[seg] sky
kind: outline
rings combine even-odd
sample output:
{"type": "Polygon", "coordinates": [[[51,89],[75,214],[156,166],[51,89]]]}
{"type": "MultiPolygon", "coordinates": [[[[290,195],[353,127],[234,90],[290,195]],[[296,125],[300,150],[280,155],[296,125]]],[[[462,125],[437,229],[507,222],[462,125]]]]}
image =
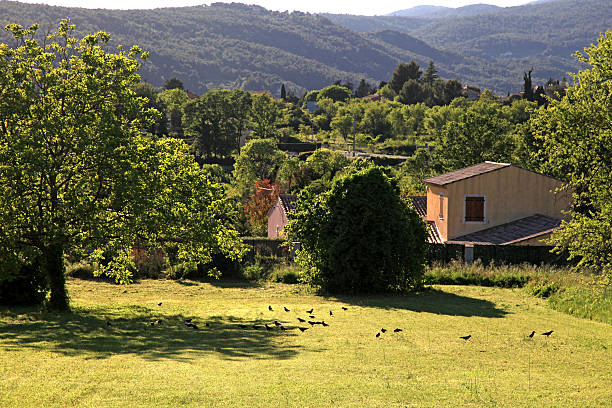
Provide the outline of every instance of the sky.
{"type": "MultiPolygon", "coordinates": [[[[528,3],[533,0],[389,0],[367,1],[345,0],[309,0],[305,1],[285,0],[233,0],[237,2],[259,5],[267,9],[279,11],[299,11],[315,13],[330,13],[364,15],[384,15],[399,10],[407,9],[419,5],[433,5],[451,7],[459,7],[479,3],[491,4],[504,7],[515,6],[528,3]]],[[[211,3],[211,1],[199,0],[17,0],[26,3],[42,3],[52,5],[72,7],[120,9],[147,9],[165,7],[174,7],[191,6],[211,3]]],[[[221,1],[228,3],[232,1],[221,1]]]]}

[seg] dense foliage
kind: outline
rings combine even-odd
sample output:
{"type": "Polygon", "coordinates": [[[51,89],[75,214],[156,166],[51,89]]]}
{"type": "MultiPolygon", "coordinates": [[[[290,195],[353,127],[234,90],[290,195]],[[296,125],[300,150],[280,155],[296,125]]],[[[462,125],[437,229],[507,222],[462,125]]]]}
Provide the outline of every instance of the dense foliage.
{"type": "MultiPolygon", "coordinates": [[[[0,25],[17,22],[25,26],[39,21],[46,29],[68,15],[77,23],[83,34],[103,30],[122,43],[136,43],[151,51],[151,59],[140,69],[144,79],[158,87],[175,77],[183,82],[185,89],[201,94],[210,89],[237,88],[248,90],[267,90],[278,96],[283,83],[287,92],[300,96],[308,90],[322,88],[340,79],[357,85],[362,78],[373,84],[388,79],[398,63],[415,59],[423,68],[431,59],[435,62],[441,79],[459,78],[462,82],[492,89],[501,94],[520,91],[520,85],[516,81],[527,67],[534,67],[534,82],[544,82],[550,77],[561,79],[567,72],[579,70],[579,64],[570,58],[571,53],[589,44],[596,35],[609,27],[611,3],[605,0],[561,0],[552,5],[534,5],[505,9],[495,14],[434,20],[397,17],[325,16],[267,11],[261,7],[219,3],[208,6],[125,11],[54,7],[5,1],[0,2],[0,25]],[[329,19],[355,30],[369,33],[360,34],[333,23],[329,19]],[[352,19],[358,24],[346,23],[352,19]]],[[[0,37],[0,41],[11,41],[8,37],[0,37]]]]}
{"type": "Polygon", "coordinates": [[[548,109],[541,108],[530,120],[528,134],[531,138],[531,149],[541,170],[558,177],[567,179],[569,188],[565,194],[572,194],[574,200],[570,221],[564,222],[560,231],[553,236],[553,241],[561,248],[567,248],[571,254],[581,260],[580,265],[593,268],[604,273],[610,285],[612,277],[612,180],[612,108],[610,104],[612,97],[612,31],[608,31],[600,37],[598,43],[577,54],[579,60],[589,65],[589,69],[584,70],[575,75],[575,85],[568,89],[565,97],[559,101],[552,101],[548,109]]]}
{"type": "MultiPolygon", "coordinates": [[[[392,41],[403,33],[409,35],[401,41],[394,41],[394,45],[410,44],[411,51],[424,56],[429,55],[440,68],[445,63],[443,55],[437,56],[425,53],[424,48],[415,49],[414,37],[436,48],[438,52],[450,51],[462,57],[454,60],[455,70],[461,80],[500,92],[516,92],[520,90],[513,78],[521,77],[526,68],[534,67],[533,81],[542,83],[550,77],[562,79],[569,72],[574,72],[584,66],[571,57],[572,53],[587,46],[602,32],[610,28],[610,21],[612,14],[612,2],[605,0],[558,0],[550,2],[503,8],[476,15],[458,15],[454,9],[454,15],[443,18],[426,18],[391,16],[325,15],[333,21],[358,32],[373,32],[384,30],[395,34],[386,36],[392,41]],[[479,80],[472,76],[477,69],[479,80]]],[[[453,78],[443,73],[442,77],[453,78]]],[[[422,65],[427,61],[418,60],[422,65]]]]}
{"type": "Polygon", "coordinates": [[[305,268],[304,280],[332,293],[350,293],[379,292],[391,290],[403,291],[415,288],[420,284],[424,268],[426,237],[425,227],[419,216],[401,201],[398,193],[381,168],[366,165],[366,168],[348,173],[336,180],[329,191],[316,195],[307,189],[300,194],[294,211],[290,212],[290,223],[288,227],[289,240],[302,242],[297,261],[305,268]]]}
{"type": "Polygon", "coordinates": [[[172,247],[180,260],[187,262],[207,262],[216,250],[234,258],[240,255],[241,246],[236,233],[226,222],[233,210],[219,185],[213,185],[195,162],[184,142],[174,139],[156,139],[142,134],[156,111],[144,109],[146,100],[137,97],[131,88],[139,82],[137,72],[142,51],[137,47],[111,55],[102,49],[111,38],[103,32],[87,36],[79,41],[72,37],[73,26],[64,19],[57,30],[40,43],[36,39],[37,25],[26,29],[18,25],[8,26],[18,47],[11,48],[0,43],[0,230],[1,278],[11,280],[21,271],[32,271],[37,264],[44,273],[50,288],[50,307],[58,309],[69,308],[64,279],[64,255],[69,252],[73,257],[86,256],[100,263],[98,272],[108,274],[123,282],[130,282],[133,247],[155,248],[172,247]]]}

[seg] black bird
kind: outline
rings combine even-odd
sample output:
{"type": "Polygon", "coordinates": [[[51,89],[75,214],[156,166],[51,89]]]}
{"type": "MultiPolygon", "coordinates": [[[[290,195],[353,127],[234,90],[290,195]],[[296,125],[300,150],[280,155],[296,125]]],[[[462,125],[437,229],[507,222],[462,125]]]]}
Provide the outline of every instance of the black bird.
{"type": "Polygon", "coordinates": [[[298,317],[297,319],[298,321],[304,323],[302,322],[306,322],[307,321],[303,319],[298,317]]]}
{"type": "Polygon", "coordinates": [[[321,323],[324,327],[328,327],[330,325],[328,324],[323,321],[321,323]]]}
{"type": "Polygon", "coordinates": [[[188,318],[184,320],[187,324],[188,323],[192,322],[193,319],[192,318],[188,318]]]}
{"type": "Polygon", "coordinates": [[[106,325],[110,327],[111,325],[112,327],[112,325],[110,321],[106,321],[106,325]]]}
{"type": "Polygon", "coordinates": [[[280,328],[282,331],[286,331],[287,329],[285,327],[281,325],[280,328]]]}
{"type": "Polygon", "coordinates": [[[285,312],[290,312],[290,310],[288,308],[284,307],[283,308],[285,312]]]}
{"type": "Polygon", "coordinates": [[[273,329],[266,324],[265,325],[266,330],[270,331],[271,330],[273,329]]]}
{"type": "Polygon", "coordinates": [[[269,304],[268,309],[269,311],[273,311],[272,305],[271,307],[269,304]]]}
{"type": "Polygon", "coordinates": [[[151,321],[150,324],[150,326],[155,326],[155,322],[153,321],[151,321]]]}
{"type": "Polygon", "coordinates": [[[186,323],[186,326],[194,329],[199,329],[197,325],[193,323],[186,323]]]}
{"type": "Polygon", "coordinates": [[[239,324],[239,327],[244,329],[248,328],[248,326],[243,324],[239,324]]]}
{"type": "Polygon", "coordinates": [[[281,325],[278,321],[274,321],[274,325],[277,326],[281,326],[281,325]]]}
{"type": "Polygon", "coordinates": [[[333,314],[331,310],[329,312],[330,316],[333,316],[333,314]]]}
{"type": "Polygon", "coordinates": [[[528,335],[529,338],[533,338],[533,337],[535,333],[535,331],[532,331],[531,334],[528,335]]]}
{"type": "Polygon", "coordinates": [[[381,332],[384,333],[386,333],[387,330],[383,328],[381,328],[381,332]]]}
{"type": "Polygon", "coordinates": [[[376,335],[376,338],[379,338],[381,334],[379,331],[376,335]]]}
{"type": "Polygon", "coordinates": [[[308,320],[308,324],[310,324],[312,326],[316,324],[317,324],[317,322],[309,321],[308,320]]]}
{"type": "Polygon", "coordinates": [[[343,308],[341,309],[345,311],[349,309],[345,307],[342,307],[343,308]]]}
{"type": "Polygon", "coordinates": [[[312,309],[305,311],[309,314],[312,314],[314,309],[315,308],[310,308],[312,309]]]}
{"type": "Polygon", "coordinates": [[[307,330],[308,330],[308,328],[300,327],[297,328],[302,332],[302,333],[307,330]]]}
{"type": "Polygon", "coordinates": [[[461,339],[466,340],[470,339],[471,337],[471,335],[466,335],[468,336],[460,336],[461,339]]]}
{"type": "Polygon", "coordinates": [[[205,323],[205,324],[206,327],[210,327],[210,324],[209,323],[205,323]]]}
{"type": "Polygon", "coordinates": [[[160,302],[159,301],[158,306],[162,306],[162,302],[160,302]]]}
{"type": "Polygon", "coordinates": [[[550,330],[550,331],[542,333],[542,335],[547,336],[547,337],[551,335],[553,332],[553,330],[550,330]]]}
{"type": "Polygon", "coordinates": [[[402,332],[402,329],[398,328],[396,328],[395,330],[394,328],[394,333],[402,332]]]}
{"type": "Polygon", "coordinates": [[[310,318],[314,319],[316,317],[313,315],[309,315],[309,319],[310,318]]]}

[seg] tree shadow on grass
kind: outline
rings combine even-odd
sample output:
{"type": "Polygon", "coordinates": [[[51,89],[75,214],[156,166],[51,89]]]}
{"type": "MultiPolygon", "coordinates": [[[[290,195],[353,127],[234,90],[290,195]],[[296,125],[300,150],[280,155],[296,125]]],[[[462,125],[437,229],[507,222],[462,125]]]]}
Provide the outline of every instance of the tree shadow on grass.
{"type": "Polygon", "coordinates": [[[227,279],[212,279],[204,281],[215,287],[222,288],[242,288],[246,289],[255,288],[260,288],[262,285],[256,282],[247,281],[243,280],[227,279]]]}
{"type": "Polygon", "coordinates": [[[428,289],[419,293],[404,295],[391,295],[352,297],[337,297],[333,299],[352,304],[367,307],[373,307],[387,309],[399,309],[444,315],[469,317],[474,316],[492,318],[503,318],[508,312],[499,308],[492,302],[486,300],[462,296],[436,289],[428,289]]]}
{"type": "Polygon", "coordinates": [[[299,335],[297,328],[290,324],[285,332],[274,326],[273,321],[265,320],[245,320],[231,316],[217,316],[207,320],[194,318],[192,322],[199,328],[186,327],[184,315],[164,315],[147,308],[130,306],[120,309],[121,317],[103,312],[83,310],[63,314],[40,313],[24,310],[19,314],[10,313],[8,320],[0,313],[0,347],[6,349],[27,349],[51,351],[70,356],[82,356],[87,359],[102,359],[117,355],[133,354],[149,360],[171,359],[188,361],[198,355],[215,354],[227,359],[290,359],[298,354],[301,347],[275,341],[280,337],[290,337],[299,335]],[[159,319],[162,323],[150,325],[159,319]],[[267,322],[271,330],[264,328],[267,322]]]}

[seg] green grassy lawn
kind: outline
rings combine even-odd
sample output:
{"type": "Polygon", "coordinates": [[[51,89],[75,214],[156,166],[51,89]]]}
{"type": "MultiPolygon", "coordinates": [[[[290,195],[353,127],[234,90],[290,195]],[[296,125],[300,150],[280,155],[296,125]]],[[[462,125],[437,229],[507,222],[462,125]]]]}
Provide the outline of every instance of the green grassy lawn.
{"type": "Polygon", "coordinates": [[[143,281],[128,287],[83,280],[70,280],[68,284],[74,310],[72,314],[51,314],[25,309],[0,309],[0,407],[418,407],[611,407],[612,399],[612,326],[567,315],[550,309],[542,299],[532,297],[520,289],[506,289],[469,286],[441,286],[418,296],[397,296],[330,298],[316,296],[298,287],[279,284],[259,285],[162,281],[143,281]],[[296,317],[308,318],[305,311],[313,307],[316,320],[324,320],[329,326],[316,325],[305,332],[243,328],[238,325],[271,324],[275,319],[291,330],[299,324],[296,317]],[[192,317],[199,330],[186,327],[182,320],[192,317]],[[549,338],[539,334],[548,330],[555,330],[549,338]],[[162,319],[161,325],[150,326],[154,319],[162,319]],[[532,340],[526,337],[533,329],[537,333],[532,340]],[[389,331],[375,338],[382,327],[389,331]],[[458,338],[471,333],[468,342],[458,338]]]}

